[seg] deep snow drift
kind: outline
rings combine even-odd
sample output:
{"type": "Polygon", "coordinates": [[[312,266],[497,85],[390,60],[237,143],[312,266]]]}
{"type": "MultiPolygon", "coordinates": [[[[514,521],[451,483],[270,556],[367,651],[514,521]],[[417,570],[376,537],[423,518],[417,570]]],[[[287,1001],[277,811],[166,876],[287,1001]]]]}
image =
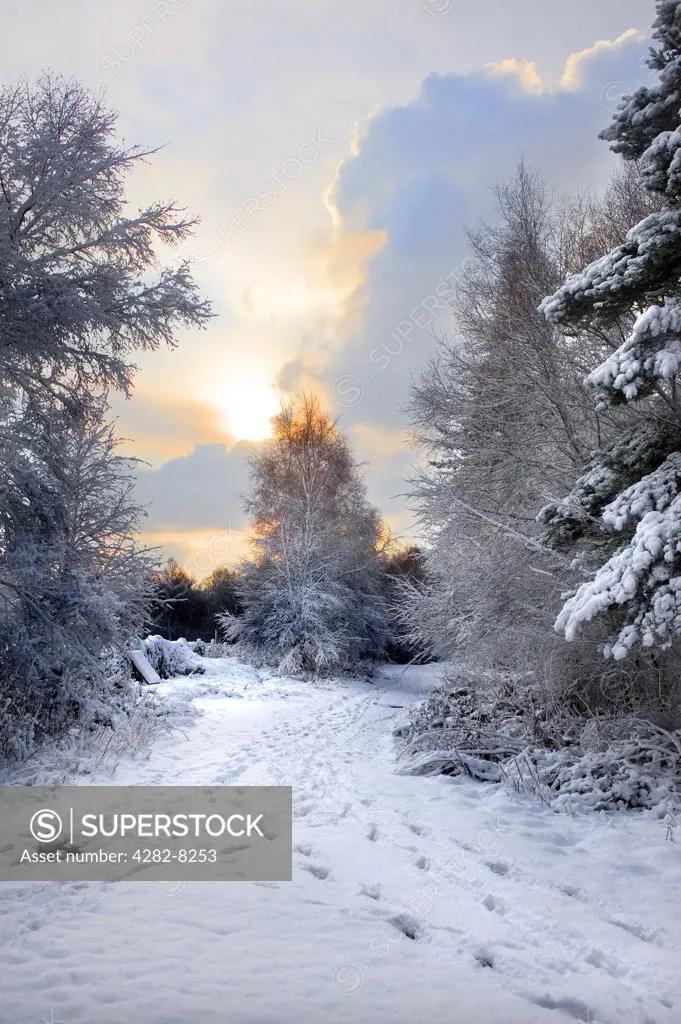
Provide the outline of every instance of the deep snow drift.
{"type": "Polygon", "coordinates": [[[570,1019],[598,1024],[677,1024],[681,1019],[681,845],[667,841],[663,821],[641,814],[562,816],[497,787],[462,779],[409,777],[397,774],[391,730],[405,718],[408,707],[438,681],[438,668],[386,668],[375,681],[309,683],[269,677],[231,659],[203,660],[206,675],[170,680],[157,688],[162,694],[190,694],[203,714],[184,733],[158,741],[147,759],[122,759],[112,777],[102,771],[73,780],[83,784],[291,784],[294,788],[294,879],[292,883],[88,883],[0,884],[0,1021],[4,1024],[225,1024],[292,1024],[297,1021],[428,1022],[440,1024],[559,1024],[570,1019]]]}

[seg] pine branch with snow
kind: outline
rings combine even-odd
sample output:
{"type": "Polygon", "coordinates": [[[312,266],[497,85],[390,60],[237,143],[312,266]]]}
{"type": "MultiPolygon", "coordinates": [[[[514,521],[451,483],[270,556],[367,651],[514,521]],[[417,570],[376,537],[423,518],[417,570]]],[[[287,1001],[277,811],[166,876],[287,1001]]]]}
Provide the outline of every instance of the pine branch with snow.
{"type": "Polygon", "coordinates": [[[662,208],[632,227],[625,241],[544,299],[540,308],[550,322],[576,336],[586,327],[605,330],[617,322],[633,325],[619,347],[589,374],[588,383],[598,391],[600,406],[634,404],[641,419],[638,431],[620,438],[592,458],[590,468],[564,500],[545,509],[541,518],[553,543],[567,545],[585,535],[587,519],[596,520],[596,530],[608,535],[611,543],[601,546],[608,557],[568,599],[555,624],[572,641],[587,623],[607,614],[614,615],[615,633],[604,646],[605,653],[623,659],[634,647],[670,646],[681,629],[681,404],[678,387],[681,364],[681,118],[681,3],[659,0],[653,35],[658,45],[649,58],[649,66],[660,73],[658,86],[640,89],[618,113],[604,136],[628,161],[639,161],[641,186],[661,200],[662,208]]]}

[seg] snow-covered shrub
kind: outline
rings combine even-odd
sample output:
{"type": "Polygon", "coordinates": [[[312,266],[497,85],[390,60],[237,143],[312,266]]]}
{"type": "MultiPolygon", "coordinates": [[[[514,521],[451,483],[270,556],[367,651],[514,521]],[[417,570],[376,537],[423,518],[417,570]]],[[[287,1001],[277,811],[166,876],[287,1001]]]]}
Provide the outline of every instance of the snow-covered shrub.
{"type": "Polygon", "coordinates": [[[0,757],[23,757],[31,748],[77,724],[96,723],[109,706],[114,711],[124,699],[130,676],[120,668],[122,655],[136,639],[150,593],[147,580],[153,561],[138,542],[137,533],[142,510],[134,501],[130,460],[116,454],[117,440],[103,418],[106,410],[92,402],[87,411],[18,409],[4,425],[0,442],[0,596],[0,705],[5,709],[0,724],[0,757]],[[110,664],[118,658],[119,668],[112,673],[110,664]]]}
{"type": "Polygon", "coordinates": [[[563,701],[547,702],[545,690],[531,679],[469,670],[457,670],[419,706],[411,711],[407,724],[396,730],[403,770],[406,774],[465,774],[482,781],[500,783],[517,792],[528,793],[557,810],[661,809],[681,805],[681,733],[632,716],[591,716],[578,713],[563,701]]]}
{"type": "Polygon", "coordinates": [[[532,793],[555,809],[568,811],[593,810],[651,809],[663,814],[671,807],[681,807],[681,731],[669,732],[651,724],[641,722],[632,727],[627,738],[587,740],[582,744],[554,751],[532,748],[504,765],[504,778],[515,790],[532,793]]]}
{"type": "Polygon", "coordinates": [[[202,656],[208,658],[223,658],[228,657],[234,654],[234,648],[232,644],[223,642],[218,640],[211,640],[205,647],[205,652],[197,651],[197,653],[202,653],[202,656]]]}
{"type": "Polygon", "coordinates": [[[178,696],[160,698],[154,689],[133,684],[128,692],[126,701],[116,706],[107,706],[107,713],[98,724],[89,723],[73,726],[65,734],[46,743],[24,760],[0,762],[0,784],[29,785],[70,785],[80,776],[101,775],[107,778],[113,774],[119,761],[124,757],[144,755],[159,737],[171,734],[188,726],[198,714],[193,702],[178,696]]]}
{"type": "Polygon", "coordinates": [[[527,709],[517,698],[523,691],[518,681],[506,676],[502,681],[496,680],[488,673],[461,671],[454,673],[419,706],[411,711],[408,723],[395,732],[400,741],[402,759],[409,774],[468,774],[474,777],[498,782],[502,776],[498,764],[521,752],[529,741],[531,735],[527,720],[527,709]]]}
{"type": "Polygon", "coordinates": [[[196,649],[196,642],[190,643],[184,639],[171,641],[157,635],[153,635],[148,637],[139,644],[139,648],[145,655],[160,677],[164,679],[182,675],[200,674],[205,671],[200,661],[200,656],[196,649]]]}

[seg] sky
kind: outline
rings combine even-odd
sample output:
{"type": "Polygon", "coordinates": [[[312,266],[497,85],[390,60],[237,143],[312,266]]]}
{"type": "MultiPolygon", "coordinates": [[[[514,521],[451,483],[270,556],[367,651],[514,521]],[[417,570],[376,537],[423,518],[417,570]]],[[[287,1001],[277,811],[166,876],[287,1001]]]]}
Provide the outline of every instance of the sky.
{"type": "Polygon", "coordinates": [[[129,181],[128,196],[134,207],[173,197],[200,220],[194,238],[162,259],[191,258],[197,283],[217,314],[205,331],[179,332],[175,350],[140,354],[133,398],[115,400],[113,409],[126,451],[146,461],[138,473],[138,495],[148,508],[143,537],[200,576],[243,555],[247,527],[239,498],[248,484],[248,455],[263,437],[282,396],[314,390],[343,427],[365,469],[369,495],[400,537],[418,537],[405,492],[420,454],[407,443],[409,383],[435,354],[435,334],[453,329],[446,301],[467,254],[464,228],[494,217],[492,187],[510,177],[522,158],[558,190],[601,189],[617,163],[598,135],[622,99],[652,78],[645,64],[654,0],[345,0],[344,4],[306,0],[117,0],[117,4],[0,0],[2,80],[7,85],[48,68],[87,83],[119,113],[119,133],[126,142],[161,148],[129,181]]]}

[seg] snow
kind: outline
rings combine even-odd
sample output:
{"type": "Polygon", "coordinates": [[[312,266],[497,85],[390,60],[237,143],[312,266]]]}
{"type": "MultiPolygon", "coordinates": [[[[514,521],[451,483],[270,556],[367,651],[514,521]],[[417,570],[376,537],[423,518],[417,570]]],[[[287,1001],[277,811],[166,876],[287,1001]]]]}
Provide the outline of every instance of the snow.
{"type": "Polygon", "coordinates": [[[653,305],[637,318],[631,334],[619,348],[588,376],[588,380],[592,385],[621,391],[629,401],[635,399],[651,378],[670,379],[676,375],[681,364],[681,343],[678,336],[681,332],[681,304],[677,298],[671,298],[662,306],[653,305]]]}
{"type": "Polygon", "coordinates": [[[499,786],[446,777],[427,778],[397,775],[392,730],[406,719],[409,707],[439,682],[439,667],[384,667],[375,679],[312,683],[275,676],[229,659],[202,659],[205,674],[164,681],[154,688],[161,697],[192,697],[201,714],[184,734],[159,740],[146,758],[128,756],[110,777],[101,772],[73,780],[81,784],[292,784],[294,788],[294,877],[292,883],[197,883],[173,886],[138,883],[6,883],[0,887],[0,1020],[9,1024],[120,1024],[124,1021],[149,1024],[292,1024],[297,1021],[495,1024],[553,1024],[573,1020],[602,1024],[678,1024],[681,1014],[680,948],[681,855],[678,844],[667,841],[668,824],[643,814],[563,816],[499,786]]]}
{"type": "Polygon", "coordinates": [[[200,661],[191,644],[184,638],[173,641],[166,639],[159,635],[150,635],[141,644],[143,653],[160,678],[168,678],[174,676],[190,674],[203,671],[200,661]]]}
{"type": "Polygon", "coordinates": [[[629,621],[621,628],[616,642],[605,651],[620,661],[638,641],[648,647],[657,642],[668,645],[681,626],[681,579],[676,568],[678,553],[681,548],[681,494],[671,498],[678,473],[676,457],[670,457],[660,469],[626,491],[605,510],[614,523],[652,504],[658,505],[642,516],[628,545],[613,555],[596,573],[593,579],[581,585],[573,596],[568,599],[556,620],[556,632],[563,632],[568,641],[573,641],[584,626],[599,614],[616,606],[629,605],[629,621]]]}
{"type": "Polygon", "coordinates": [[[679,237],[681,233],[681,210],[671,209],[649,215],[628,232],[625,242],[592,263],[579,273],[570,276],[556,292],[543,300],[539,308],[552,323],[560,324],[580,312],[606,311],[621,306],[624,297],[644,288],[656,270],[666,260],[672,260],[678,255],[679,237]]]}
{"type": "Polygon", "coordinates": [[[648,474],[636,483],[619,494],[616,499],[606,506],[603,513],[603,521],[616,530],[623,530],[633,518],[641,519],[646,513],[654,510],[660,512],[669,507],[679,493],[679,483],[681,479],[681,453],[674,452],[652,473],[648,474]]]}
{"type": "Polygon", "coordinates": [[[665,193],[671,198],[677,197],[679,192],[681,161],[681,131],[678,127],[675,131],[663,131],[655,137],[652,143],[643,154],[640,162],[641,168],[640,181],[648,190],[665,193]]]}

